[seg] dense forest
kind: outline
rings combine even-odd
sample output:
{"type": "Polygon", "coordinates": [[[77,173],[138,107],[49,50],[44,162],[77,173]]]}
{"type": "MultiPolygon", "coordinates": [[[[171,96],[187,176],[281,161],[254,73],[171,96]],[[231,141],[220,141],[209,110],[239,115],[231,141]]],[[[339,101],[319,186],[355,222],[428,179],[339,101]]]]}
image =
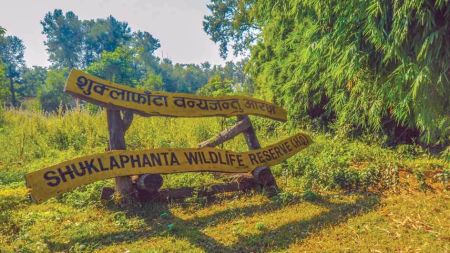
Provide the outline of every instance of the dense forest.
{"type": "Polygon", "coordinates": [[[243,92],[277,102],[288,109],[291,124],[304,126],[350,136],[379,136],[389,145],[404,143],[419,143],[439,149],[449,144],[450,128],[450,6],[447,1],[352,1],[343,6],[337,2],[303,1],[282,1],[214,0],[208,6],[210,14],[204,17],[204,30],[220,47],[221,56],[226,57],[230,50],[235,54],[245,54],[244,60],[237,63],[229,62],[223,66],[212,66],[207,62],[200,64],[174,64],[170,60],[157,57],[154,52],[160,47],[159,40],[146,31],[132,31],[128,24],[111,16],[92,20],[80,20],[74,12],[56,9],[46,14],[41,23],[51,67],[46,68],[37,66],[29,67],[24,64],[24,46],[20,38],[4,35],[4,28],[0,42],[1,64],[0,81],[0,98],[3,105],[16,106],[54,111],[61,107],[68,108],[75,106],[74,100],[62,92],[65,78],[71,68],[79,68],[106,79],[144,89],[177,92],[220,94],[243,92]]]}
{"type": "Polygon", "coordinates": [[[228,62],[223,66],[213,66],[207,62],[198,65],[194,64],[175,64],[169,59],[156,57],[155,52],[160,46],[159,40],[146,31],[132,31],[126,22],[120,21],[112,16],[103,19],[89,20],[80,20],[75,13],[69,11],[65,13],[58,8],[52,12],[48,12],[41,21],[42,33],[47,37],[45,42],[51,66],[47,68],[39,66],[26,67],[24,60],[24,53],[25,47],[21,39],[15,36],[5,36],[5,30],[1,29],[0,47],[1,73],[0,100],[3,105],[17,107],[21,106],[26,109],[41,109],[49,112],[74,107],[75,103],[74,99],[63,93],[63,88],[70,69],[75,68],[83,69],[100,77],[119,83],[150,90],[163,90],[173,92],[193,93],[205,86],[203,93],[213,90],[207,87],[221,88],[222,93],[230,92],[249,92],[253,90],[243,71],[244,62],[228,62]]]}
{"type": "Polygon", "coordinates": [[[448,1],[411,0],[401,1],[372,0],[366,1],[339,1],[289,0],[285,1],[273,0],[266,1],[242,0],[214,0],[208,6],[212,14],[205,17],[204,29],[220,46],[222,55],[226,56],[230,48],[235,54],[250,51],[250,58],[245,70],[251,77],[260,93],[275,100],[289,109],[290,119],[296,122],[312,122],[316,127],[340,131],[352,135],[368,134],[385,136],[390,144],[415,142],[444,145],[449,143],[450,124],[450,5],[448,1]]]}

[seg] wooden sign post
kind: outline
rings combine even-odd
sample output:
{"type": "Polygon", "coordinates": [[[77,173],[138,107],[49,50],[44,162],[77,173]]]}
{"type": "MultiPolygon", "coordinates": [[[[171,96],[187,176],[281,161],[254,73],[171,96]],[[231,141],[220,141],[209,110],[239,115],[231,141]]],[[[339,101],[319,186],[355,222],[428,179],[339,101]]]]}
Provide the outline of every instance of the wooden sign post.
{"type": "Polygon", "coordinates": [[[300,133],[262,149],[248,115],[256,115],[282,121],[286,121],[286,111],[280,107],[261,100],[242,96],[204,97],[187,94],[142,91],[100,79],[78,70],[72,70],[66,84],[65,91],[79,98],[106,108],[109,136],[109,152],[81,157],[26,174],[26,184],[31,190],[31,196],[37,203],[82,185],[96,181],[115,177],[115,189],[105,188],[101,198],[110,199],[114,192],[122,206],[130,205],[135,199],[146,200],[163,200],[190,197],[195,193],[199,196],[211,196],[218,193],[237,191],[245,191],[255,188],[277,190],[276,181],[271,172],[269,166],[278,164],[308,146],[312,141],[308,135],[300,133]],[[133,151],[126,151],[125,133],[132,123],[134,114],[145,116],[196,117],[226,116],[237,116],[238,121],[232,128],[223,131],[217,136],[199,144],[199,148],[167,148],[133,151]],[[160,190],[163,183],[162,173],[196,172],[201,171],[233,173],[240,175],[230,182],[208,186],[201,189],[185,188],[160,190]],[[235,137],[243,133],[250,151],[241,153],[213,148],[235,137]]]}
{"type": "MultiPolygon", "coordinates": [[[[123,113],[123,118],[120,110],[108,108],[106,111],[107,115],[108,128],[109,136],[109,150],[126,150],[125,133],[131,124],[133,119],[133,113],[127,111],[123,113]]],[[[127,176],[115,177],[116,191],[120,197],[120,202],[124,205],[128,205],[131,197],[134,193],[132,182],[130,177],[127,176]]]]}

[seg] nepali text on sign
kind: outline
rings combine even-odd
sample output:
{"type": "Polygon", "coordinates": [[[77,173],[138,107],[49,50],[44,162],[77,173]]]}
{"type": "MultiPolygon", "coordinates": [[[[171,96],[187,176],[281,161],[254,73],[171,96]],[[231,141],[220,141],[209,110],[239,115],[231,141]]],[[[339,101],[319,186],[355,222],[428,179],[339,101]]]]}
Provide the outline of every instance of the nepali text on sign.
{"type": "Polygon", "coordinates": [[[188,94],[176,93],[154,92],[140,90],[123,85],[116,84],[93,76],[79,70],[73,69],[70,74],[66,82],[65,91],[73,95],[89,102],[103,106],[112,106],[127,110],[131,110],[142,115],[155,115],[179,117],[198,117],[219,116],[254,115],[270,118],[275,120],[286,121],[286,111],[282,108],[276,105],[257,99],[241,96],[204,97],[188,94]]]}

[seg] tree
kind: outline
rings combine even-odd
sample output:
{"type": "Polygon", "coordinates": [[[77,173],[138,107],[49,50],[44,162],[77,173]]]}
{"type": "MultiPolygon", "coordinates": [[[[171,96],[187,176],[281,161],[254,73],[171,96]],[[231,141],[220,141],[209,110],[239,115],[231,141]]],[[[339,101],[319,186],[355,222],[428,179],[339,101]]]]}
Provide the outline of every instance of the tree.
{"type": "Polygon", "coordinates": [[[235,93],[235,91],[232,80],[226,79],[220,76],[220,75],[216,75],[212,77],[211,77],[207,84],[206,84],[197,91],[198,94],[202,95],[213,96],[217,96],[230,95],[235,93]]]}
{"type": "Polygon", "coordinates": [[[6,76],[6,67],[2,62],[0,59],[0,109],[5,101],[6,101],[9,95],[9,89],[7,85],[8,80],[6,76]]]}
{"type": "Polygon", "coordinates": [[[11,98],[11,103],[13,106],[17,106],[16,87],[16,83],[20,82],[21,72],[24,67],[24,53],[25,47],[23,44],[22,40],[15,36],[6,36],[0,43],[0,56],[3,63],[6,67],[6,76],[9,81],[9,91],[11,98]]]}
{"type": "Polygon", "coordinates": [[[118,47],[115,51],[111,52],[103,52],[100,59],[90,65],[87,69],[88,72],[104,79],[112,81],[117,83],[129,85],[135,87],[137,83],[142,77],[137,70],[136,66],[136,61],[134,60],[135,52],[131,49],[127,47],[118,47]]]}
{"type": "Polygon", "coordinates": [[[421,141],[428,143],[448,143],[450,134],[450,74],[448,60],[450,56],[450,3],[446,1],[390,1],[386,0],[348,1],[344,3],[340,1],[293,1],[214,0],[209,6],[213,13],[205,18],[205,30],[213,40],[226,45],[240,43],[250,50],[251,56],[246,68],[256,84],[260,93],[286,106],[292,120],[299,122],[307,119],[320,121],[323,125],[337,129],[347,129],[352,133],[370,132],[388,135],[392,143],[411,141],[420,134],[421,141]],[[241,43],[247,35],[251,35],[255,44],[241,43]],[[254,37],[250,27],[256,27],[261,31],[254,37]]]}
{"type": "Polygon", "coordinates": [[[64,14],[61,9],[56,9],[52,12],[48,12],[45,16],[41,23],[43,27],[43,34],[48,38],[44,43],[47,47],[47,51],[49,55],[49,60],[53,65],[55,67],[62,67],[72,68],[80,66],[83,41],[82,23],[74,13],[70,11],[64,14]]]}
{"type": "Polygon", "coordinates": [[[150,69],[147,73],[146,78],[142,81],[140,83],[137,87],[141,89],[152,91],[162,91],[164,88],[162,76],[157,74],[151,70],[150,69]]]}
{"type": "Polygon", "coordinates": [[[25,68],[25,69],[22,76],[22,84],[18,90],[19,93],[24,96],[29,97],[33,97],[37,96],[38,91],[44,87],[45,85],[46,80],[47,76],[47,70],[45,67],[35,66],[31,67],[33,68],[25,68]]]}
{"type": "Polygon", "coordinates": [[[234,0],[213,0],[207,6],[211,13],[211,14],[204,17],[203,27],[206,33],[210,35],[211,38],[214,42],[219,44],[220,53],[223,58],[226,58],[230,46],[231,46],[235,55],[242,53],[255,41],[257,33],[259,32],[260,28],[258,24],[249,13],[254,10],[253,8],[252,1],[234,0]]]}
{"type": "Polygon", "coordinates": [[[103,19],[89,20],[83,21],[84,45],[84,54],[83,58],[84,66],[89,66],[93,62],[98,59],[103,51],[111,52],[117,49],[118,47],[126,45],[132,37],[131,30],[127,23],[119,21],[112,16],[107,17],[109,18],[103,19]]]}
{"type": "MultiPolygon", "coordinates": [[[[0,110],[1,108],[1,107],[6,100],[8,95],[7,79],[6,74],[6,67],[3,63],[1,57],[0,58],[0,104],[0,110]]],[[[3,27],[0,26],[0,44],[3,44],[4,40],[4,35],[6,31],[3,27]]]]}
{"type": "Polygon", "coordinates": [[[43,110],[49,112],[53,112],[58,110],[59,108],[66,109],[74,106],[74,99],[69,95],[63,92],[65,83],[69,72],[67,68],[62,69],[50,69],[47,74],[44,87],[39,91],[38,96],[43,110]]]}

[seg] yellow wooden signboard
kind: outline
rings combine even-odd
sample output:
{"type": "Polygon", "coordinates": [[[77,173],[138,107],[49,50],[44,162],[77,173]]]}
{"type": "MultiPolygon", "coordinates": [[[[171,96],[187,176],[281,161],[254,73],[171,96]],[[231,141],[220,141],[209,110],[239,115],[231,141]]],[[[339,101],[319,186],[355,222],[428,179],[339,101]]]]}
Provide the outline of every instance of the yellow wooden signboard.
{"type": "Polygon", "coordinates": [[[177,93],[153,92],[140,90],[123,85],[116,84],[93,76],[79,70],[73,69],[70,74],[66,83],[65,91],[75,96],[93,103],[104,106],[114,106],[119,108],[133,111],[144,116],[154,115],[180,117],[234,116],[239,115],[255,115],[269,118],[281,121],[286,121],[286,111],[282,108],[276,105],[257,99],[241,96],[204,97],[188,94],[177,93]]]}
{"type": "Polygon", "coordinates": [[[78,158],[60,163],[53,166],[30,173],[25,176],[27,188],[31,188],[32,199],[37,202],[41,202],[57,195],[71,190],[79,186],[97,181],[120,176],[147,174],[159,174],[183,172],[213,171],[220,172],[238,173],[249,172],[259,167],[275,165],[292,156],[310,144],[312,140],[308,135],[300,133],[266,148],[239,153],[215,148],[165,148],[137,151],[117,150],[78,158]]]}

